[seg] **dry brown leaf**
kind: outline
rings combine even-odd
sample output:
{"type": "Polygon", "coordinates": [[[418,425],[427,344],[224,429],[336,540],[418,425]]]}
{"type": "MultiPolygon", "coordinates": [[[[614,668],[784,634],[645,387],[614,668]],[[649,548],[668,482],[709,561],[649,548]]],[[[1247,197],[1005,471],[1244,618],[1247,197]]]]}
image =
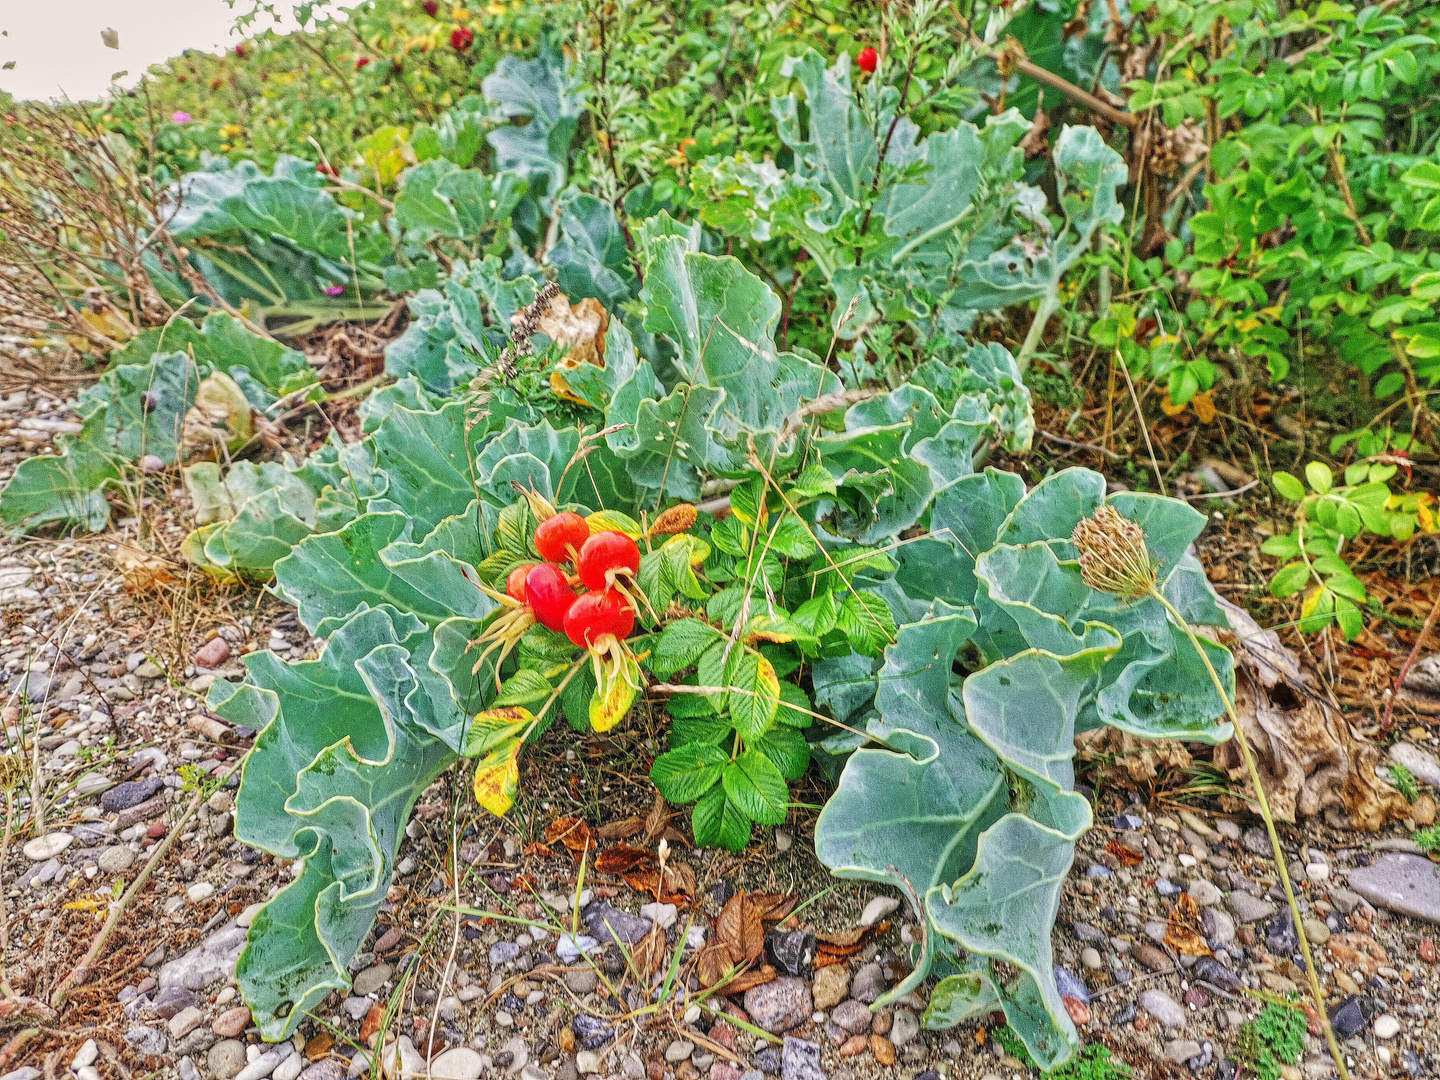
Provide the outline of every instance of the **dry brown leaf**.
{"type": "Polygon", "coordinates": [[[771,982],[778,976],[774,968],[767,965],[756,971],[746,972],[737,976],[723,987],[723,992],[727,995],[740,994],[756,986],[771,982]]]}
{"type": "Polygon", "coordinates": [[[766,921],[781,921],[788,917],[797,905],[799,898],[797,894],[785,894],[773,893],[749,893],[749,900],[758,910],[760,918],[766,921]]]}
{"type": "Polygon", "coordinates": [[[764,947],[764,931],[759,910],[748,893],[738,891],[725,905],[716,923],[715,934],[716,941],[724,944],[729,950],[732,963],[741,964],[753,961],[762,955],[764,947]]]}
{"type": "Polygon", "coordinates": [[[707,989],[718,983],[728,972],[733,967],[728,946],[723,943],[716,941],[702,949],[697,961],[697,973],[701,985],[707,989]]]}
{"type": "Polygon", "coordinates": [[[651,852],[624,844],[619,844],[602,852],[595,861],[595,871],[605,874],[625,874],[641,864],[654,859],[651,852]]]}
{"type": "MultiPolygon", "coordinates": [[[[1261,780],[1274,817],[1289,822],[1323,813],[1329,806],[1344,810],[1354,828],[1374,831],[1409,814],[1409,804],[1395,789],[1374,774],[1380,750],[1354,733],[1349,724],[1310,686],[1296,659],[1273,631],[1264,631],[1246,611],[1222,599],[1220,603],[1233,629],[1238,666],[1236,710],[1256,758],[1261,780]]],[[[1233,739],[1215,748],[1214,760],[1246,795],[1249,790],[1248,772],[1233,739]]],[[[1227,809],[1248,809],[1249,801],[1236,795],[1221,798],[1227,809]]]]}
{"type": "Polygon", "coordinates": [[[550,845],[560,843],[573,853],[582,854],[595,846],[594,839],[588,826],[583,820],[572,817],[560,817],[551,822],[545,830],[545,842],[550,845]]]}
{"type": "Polygon", "coordinates": [[[523,855],[529,858],[550,858],[554,856],[553,850],[543,843],[536,842],[532,842],[525,845],[522,851],[523,855]]]}
{"type": "Polygon", "coordinates": [[[667,804],[663,796],[657,792],[655,796],[655,802],[645,820],[645,832],[652,842],[659,838],[669,824],[671,815],[666,812],[667,804]]]}
{"type": "Polygon", "coordinates": [[[843,949],[862,944],[866,936],[870,933],[871,927],[865,926],[833,933],[816,933],[817,944],[823,949],[843,949]]]}
{"type": "Polygon", "coordinates": [[[115,566],[122,573],[125,587],[129,592],[148,592],[162,585],[176,584],[179,580],[171,570],[171,561],[162,556],[122,543],[117,545],[114,557],[115,566]]]}
{"type": "Polygon", "coordinates": [[[1211,951],[1205,941],[1198,907],[1193,897],[1186,893],[1181,895],[1168,918],[1164,943],[1181,955],[1202,956],[1211,955],[1211,951]]]}
{"type": "Polygon", "coordinates": [[[635,836],[645,830],[645,819],[639,816],[631,816],[600,826],[595,832],[598,839],[605,840],[615,840],[626,839],[635,836]]]}
{"type": "Polygon", "coordinates": [[[1115,771],[1123,771],[1131,783],[1140,784],[1153,782],[1163,770],[1183,770],[1191,765],[1192,757],[1182,744],[1171,740],[1142,740],[1131,734],[1112,727],[1091,729],[1074,737],[1080,761],[1100,761],[1102,774],[1111,774],[1115,771]]]}
{"type": "Polygon", "coordinates": [[[563,362],[566,367],[588,362],[600,367],[604,366],[605,335],[608,321],[606,310],[596,299],[587,297],[572,307],[564,294],[557,294],[551,301],[550,307],[538,320],[538,330],[560,346],[569,348],[563,362]]]}
{"type": "Polygon", "coordinates": [[[666,893],[682,893],[688,896],[693,896],[698,890],[698,884],[694,870],[689,864],[682,861],[670,861],[665,864],[663,879],[663,888],[666,893]]]}
{"type": "Polygon", "coordinates": [[[1142,862],[1144,856],[1117,840],[1110,840],[1105,850],[1114,856],[1125,866],[1136,866],[1142,862]]]}

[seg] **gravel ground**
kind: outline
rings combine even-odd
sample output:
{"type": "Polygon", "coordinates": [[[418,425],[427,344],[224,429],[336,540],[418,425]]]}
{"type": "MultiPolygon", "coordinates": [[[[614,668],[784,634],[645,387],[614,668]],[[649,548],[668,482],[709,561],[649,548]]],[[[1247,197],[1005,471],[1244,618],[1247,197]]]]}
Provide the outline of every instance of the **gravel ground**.
{"type": "MultiPolygon", "coordinates": [[[[102,537],[0,541],[0,691],[4,729],[2,992],[0,1080],[158,1076],[330,1080],[364,1071],[373,1053],[385,1074],[463,1078],[683,1080],[855,1080],[873,1076],[992,1080],[1030,1073],[991,1036],[993,1018],[933,1033],[920,1027],[929,986],[872,1015],[867,1004],[905,975],[914,917],[881,889],[829,879],[809,844],[813,815],[763,833],[743,858],[671,845],[696,876],[695,903],[679,911],[593,871],[580,886],[574,857],[538,842],[561,803],[534,801],[501,824],[475,811],[461,775],[448,774],[420,799],[379,924],[354,966],[350,995],[333,994],[288,1044],[262,1044],[233,982],[234,963],[254,912],[295,870],[231,837],[236,770],[255,734],[208,717],[200,697],[214,678],[240,678],[243,652],[271,647],[299,660],[317,647],[284,607],[258,590],[228,592],[188,577],[182,562],[137,553],[176,553],[186,530],[184,501],[162,475],[136,510],[102,537]],[[732,998],[723,1017],[700,1007],[694,982],[650,1011],[609,931],[634,944],[660,926],[668,957],[692,958],[715,933],[716,916],[736,889],[791,894],[806,906],[776,934],[765,960],[777,977],[732,998]],[[809,932],[831,933],[870,924],[851,956],[815,971],[809,932]],[[54,1013],[46,1005],[98,941],[91,969],[54,1013]],[[151,872],[102,942],[111,906],[147,867],[151,872]],[[43,805],[43,834],[33,827],[36,801],[43,805]]],[[[1104,1044],[1140,1076],[1233,1077],[1236,1029],[1271,996],[1296,994],[1306,981],[1263,834],[1253,821],[1141,806],[1105,794],[1063,893],[1054,946],[1067,1006],[1087,1042],[1104,1044]],[[1176,951],[1172,924],[1192,927],[1190,956],[1176,951]]],[[[1377,837],[1315,823],[1284,831],[1308,931],[1323,964],[1328,1003],[1355,1077],[1440,1075],[1439,867],[1418,854],[1402,827],[1377,837]]],[[[549,785],[591,813],[591,829],[649,805],[652,793],[631,774],[604,767],[609,751],[554,732],[538,750],[549,785]]],[[[0,399],[0,481],[72,419],[63,402],[36,394],[0,399]]],[[[1281,1075],[1322,1080],[1334,1069],[1313,1022],[1301,1061],[1281,1075]]],[[[1411,772],[1440,771],[1430,728],[1409,732],[1411,772]]],[[[633,731],[626,746],[639,753],[652,733],[633,731]]]]}

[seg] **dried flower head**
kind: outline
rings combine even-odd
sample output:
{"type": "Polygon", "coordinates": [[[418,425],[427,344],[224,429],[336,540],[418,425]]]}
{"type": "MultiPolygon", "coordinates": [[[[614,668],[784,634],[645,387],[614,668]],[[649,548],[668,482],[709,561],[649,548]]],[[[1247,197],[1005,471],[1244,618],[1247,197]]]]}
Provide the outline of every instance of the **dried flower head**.
{"type": "Polygon", "coordinates": [[[698,510],[693,504],[679,503],[662,512],[651,526],[649,532],[651,536],[672,535],[687,532],[695,523],[698,517],[698,510]]]}
{"type": "Polygon", "coordinates": [[[1146,546],[1144,531],[1138,524],[1124,517],[1109,504],[1102,504],[1092,517],[1081,520],[1072,532],[1071,540],[1078,550],[1082,579],[1090,588],[1131,600],[1137,599],[1151,592],[1157,580],[1158,568],[1146,546]]]}

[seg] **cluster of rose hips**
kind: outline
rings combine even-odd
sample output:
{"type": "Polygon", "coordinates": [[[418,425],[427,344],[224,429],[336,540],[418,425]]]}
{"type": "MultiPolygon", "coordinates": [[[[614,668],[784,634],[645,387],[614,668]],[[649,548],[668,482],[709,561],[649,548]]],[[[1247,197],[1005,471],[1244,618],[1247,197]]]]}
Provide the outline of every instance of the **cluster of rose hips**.
{"type": "Polygon", "coordinates": [[[635,628],[635,608],[625,581],[632,583],[641,563],[638,545],[627,535],[614,531],[591,532],[588,522],[578,514],[562,511],[541,522],[534,533],[535,548],[546,563],[518,567],[508,576],[506,592],[511,599],[528,606],[536,620],[550,629],[563,632],[579,648],[593,648],[605,634],[624,641],[635,628]],[[560,568],[561,563],[574,563],[577,581],[590,591],[576,594],[571,578],[560,568]]]}

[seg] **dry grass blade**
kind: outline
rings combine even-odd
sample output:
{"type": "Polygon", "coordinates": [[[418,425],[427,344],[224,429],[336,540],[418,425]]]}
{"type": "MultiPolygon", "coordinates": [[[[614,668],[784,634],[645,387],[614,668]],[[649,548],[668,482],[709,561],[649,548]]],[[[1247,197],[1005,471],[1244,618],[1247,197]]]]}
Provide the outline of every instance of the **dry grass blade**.
{"type": "Polygon", "coordinates": [[[637,974],[647,981],[658,971],[665,958],[667,942],[664,931],[657,925],[633,947],[631,955],[632,962],[637,974]]]}

